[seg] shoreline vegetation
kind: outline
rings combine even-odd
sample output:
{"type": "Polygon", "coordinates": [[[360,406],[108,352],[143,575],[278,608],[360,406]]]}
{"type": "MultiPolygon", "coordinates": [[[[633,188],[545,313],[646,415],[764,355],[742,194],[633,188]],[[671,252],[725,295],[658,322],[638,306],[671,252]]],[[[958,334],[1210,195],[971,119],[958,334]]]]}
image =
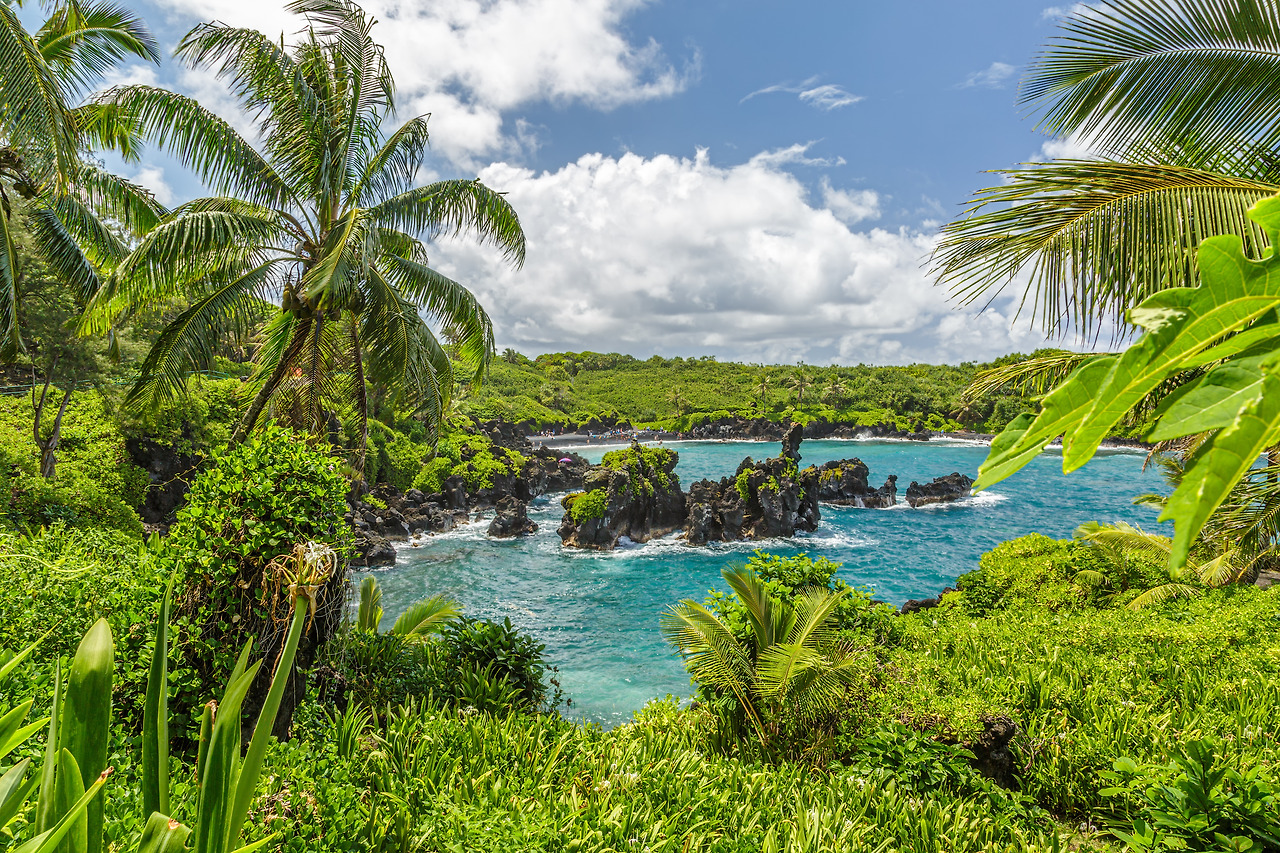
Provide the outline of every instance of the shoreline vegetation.
{"type": "Polygon", "coordinates": [[[160,63],[161,50],[141,19],[115,3],[52,1],[34,32],[4,3],[0,10],[0,359],[6,384],[28,389],[0,402],[0,848],[15,853],[431,853],[482,851],[781,853],[995,851],[1280,851],[1280,584],[1280,379],[1280,260],[1260,248],[1280,242],[1280,187],[1272,173],[1280,107],[1280,16],[1261,0],[1104,1],[1064,13],[1061,36],[1030,68],[1028,97],[1047,107],[1049,131],[1100,140],[1097,160],[1030,164],[945,229],[934,272],[968,302],[1034,268],[1033,305],[1050,330],[1146,330],[1124,353],[1036,352],[983,365],[785,366],[595,353],[496,354],[494,325],[471,291],[427,265],[440,234],[470,238],[517,268],[525,261],[525,233],[504,189],[465,179],[424,182],[428,115],[393,120],[396,86],[372,18],[350,0],[290,0],[293,36],[201,23],[181,38],[173,58],[215,79],[255,124],[252,140],[191,97],[156,86],[123,85],[90,94],[129,62],[160,63]],[[1081,524],[1070,541],[1023,535],[954,570],[955,587],[898,610],[843,582],[823,554],[754,554],[702,598],[653,603],[654,628],[689,672],[692,702],[657,698],[615,729],[571,723],[560,712],[570,702],[538,636],[435,595],[388,614],[375,576],[352,588],[352,568],[386,562],[387,537],[446,531],[488,508],[494,539],[529,533],[528,500],[562,491],[561,546],[604,549],[681,529],[691,545],[815,530],[823,501],[874,510],[898,502],[896,475],[876,489],[856,457],[801,468],[801,440],[856,436],[926,442],[937,436],[995,436],[976,482],[962,471],[902,490],[910,507],[954,499],[1007,478],[1064,435],[1063,469],[1082,466],[1110,436],[1132,446],[1149,439],[1173,494],[1134,496],[1176,522],[1172,540],[1123,524],[1081,524]],[[529,433],[620,434],[636,429],[703,440],[777,440],[782,451],[681,489],[672,448],[623,443],[595,464],[560,446],[532,446],[529,433]],[[211,193],[172,209],[102,164],[148,151],[170,155],[211,193]]]}

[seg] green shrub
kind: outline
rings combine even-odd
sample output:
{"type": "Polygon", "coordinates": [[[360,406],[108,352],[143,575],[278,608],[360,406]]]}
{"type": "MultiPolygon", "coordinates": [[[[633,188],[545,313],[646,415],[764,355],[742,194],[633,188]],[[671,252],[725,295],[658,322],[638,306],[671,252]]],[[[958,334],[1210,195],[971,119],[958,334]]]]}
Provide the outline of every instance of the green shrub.
{"type": "MultiPolygon", "coordinates": [[[[294,545],[314,540],[337,548],[345,563],[327,584],[321,598],[327,604],[306,635],[304,650],[313,649],[335,630],[341,617],[346,551],[350,534],[345,521],[347,483],[334,458],[310,444],[306,436],[273,426],[253,435],[216,458],[193,482],[185,505],[179,510],[162,554],[165,565],[179,573],[181,588],[176,647],[181,661],[176,709],[198,708],[225,680],[246,637],[255,637],[257,655],[269,658],[281,636],[279,628],[288,607],[277,576],[266,569],[272,560],[290,552],[294,545]]],[[[300,654],[300,666],[306,666],[306,654],[300,654]]]]}
{"type": "Polygon", "coordinates": [[[590,519],[602,518],[606,514],[608,503],[608,491],[602,488],[587,492],[573,493],[562,499],[562,505],[574,521],[581,524],[590,519]]]}
{"type": "Polygon", "coordinates": [[[447,627],[441,635],[437,677],[442,693],[455,700],[466,698],[465,689],[477,674],[483,674],[487,679],[505,682],[514,693],[514,709],[535,710],[546,707],[553,708],[560,703],[560,692],[553,678],[547,678],[548,668],[543,657],[544,645],[513,627],[509,619],[498,622],[463,617],[447,627]]]}
{"type": "Polygon", "coordinates": [[[450,458],[437,456],[422,466],[412,482],[412,487],[428,494],[438,493],[443,490],[444,482],[450,475],[455,463],[450,458]]]}

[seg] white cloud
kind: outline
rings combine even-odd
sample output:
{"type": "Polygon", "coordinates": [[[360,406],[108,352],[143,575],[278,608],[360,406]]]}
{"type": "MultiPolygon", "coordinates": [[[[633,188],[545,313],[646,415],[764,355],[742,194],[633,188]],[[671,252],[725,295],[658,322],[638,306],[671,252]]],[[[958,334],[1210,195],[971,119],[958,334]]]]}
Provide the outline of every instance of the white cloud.
{"type": "Polygon", "coordinates": [[[1055,21],[1070,15],[1078,15],[1086,11],[1089,8],[1083,3],[1078,3],[1068,6],[1053,6],[1043,9],[1041,15],[1042,20],[1051,20],[1055,21]]]}
{"type": "Polygon", "coordinates": [[[1016,71],[1016,67],[1007,63],[996,61],[985,69],[970,74],[962,83],[958,84],[958,88],[972,88],[976,87],[993,89],[1004,88],[1016,71]]]}
{"type": "Polygon", "coordinates": [[[1101,147],[1095,140],[1074,132],[1065,137],[1048,140],[1042,144],[1040,151],[1031,159],[1042,161],[1062,159],[1073,160],[1095,159],[1101,156],[1101,147]]]}
{"type": "Polygon", "coordinates": [[[165,179],[163,168],[155,166],[143,166],[131,177],[132,181],[150,190],[160,204],[169,207],[173,205],[175,198],[173,191],[165,179]]]}
{"type": "Polygon", "coordinates": [[[783,83],[771,85],[752,92],[741,99],[740,104],[760,95],[778,93],[796,94],[801,102],[825,111],[829,111],[860,102],[865,97],[850,93],[837,84],[817,84],[818,77],[812,77],[797,85],[783,83]]]}
{"type": "Polygon", "coordinates": [[[823,205],[845,224],[852,224],[869,219],[876,219],[880,217],[879,196],[875,190],[861,190],[853,191],[837,189],[831,185],[829,180],[824,177],[822,181],[823,205]]]}
{"type": "Polygon", "coordinates": [[[753,156],[750,161],[752,164],[771,168],[786,165],[796,165],[820,167],[827,167],[840,166],[846,163],[845,158],[838,156],[834,158],[809,157],[807,152],[816,143],[811,141],[807,143],[798,143],[785,148],[761,152],[753,156]]]}
{"type": "Polygon", "coordinates": [[[832,84],[825,84],[801,91],[798,96],[801,101],[823,110],[828,111],[856,103],[863,100],[863,96],[851,94],[839,86],[832,84]]]}
{"type": "MultiPolygon", "coordinates": [[[[437,151],[464,166],[474,166],[482,157],[513,156],[522,146],[518,130],[506,122],[506,113],[531,102],[580,103],[606,110],[628,103],[666,97],[682,90],[698,73],[699,56],[695,53],[679,68],[666,58],[660,45],[652,39],[635,44],[622,32],[626,17],[646,4],[646,0],[414,0],[368,0],[362,5],[380,20],[373,37],[384,45],[398,86],[400,112],[406,116],[431,111],[437,151]]],[[[284,31],[287,42],[300,27],[301,19],[284,13],[280,4],[231,0],[159,0],[162,7],[200,21],[217,20],[236,26],[254,27],[274,36],[284,31]]],[[[179,84],[192,94],[214,94],[186,76],[179,84]]]]}
{"type": "Polygon", "coordinates": [[[556,171],[539,173],[504,163],[492,164],[479,175],[486,184],[506,193],[525,223],[529,254],[523,270],[511,270],[490,250],[462,237],[441,242],[432,251],[435,266],[471,287],[494,317],[499,347],[512,346],[530,354],[549,350],[587,349],[645,354],[706,353],[752,361],[949,361],[988,357],[1039,345],[1043,338],[1021,326],[1013,328],[1005,300],[984,315],[955,311],[921,266],[933,246],[933,234],[903,229],[854,231],[848,223],[875,216],[879,199],[871,191],[851,192],[824,185],[820,203],[814,203],[803,183],[766,158],[720,168],[704,149],[691,157],[588,154],[556,171]]]}

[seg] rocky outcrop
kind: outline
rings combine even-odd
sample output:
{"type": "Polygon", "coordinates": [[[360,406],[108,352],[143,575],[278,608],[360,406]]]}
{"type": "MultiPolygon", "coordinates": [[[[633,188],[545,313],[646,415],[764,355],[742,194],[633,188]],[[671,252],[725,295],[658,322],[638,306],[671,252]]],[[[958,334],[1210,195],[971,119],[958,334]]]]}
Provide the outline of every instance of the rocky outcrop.
{"type": "Polygon", "coordinates": [[[612,551],[624,536],[634,542],[643,542],[682,528],[686,513],[686,497],[674,472],[678,459],[677,452],[663,448],[649,448],[633,443],[629,448],[608,453],[603,458],[601,465],[593,467],[584,478],[583,491],[566,496],[561,503],[566,511],[558,530],[563,546],[612,551]]]}
{"type": "Polygon", "coordinates": [[[905,492],[906,502],[913,508],[939,503],[951,502],[970,495],[974,479],[954,471],[952,474],[937,478],[926,484],[920,484],[913,481],[905,492]]]}
{"type": "Polygon", "coordinates": [[[700,481],[691,488],[685,538],[690,544],[701,545],[713,541],[732,541],[740,539],[762,539],[794,536],[797,531],[811,531],[817,528],[820,517],[815,469],[799,470],[799,447],[804,435],[799,424],[792,424],[783,439],[782,451],[778,457],[758,462],[748,458],[741,463],[734,477],[722,479],[718,484],[709,480],[700,481]]]}
{"type": "Polygon", "coordinates": [[[896,475],[890,475],[882,487],[874,489],[869,486],[869,469],[859,458],[827,462],[821,467],[806,469],[806,473],[811,473],[817,484],[818,501],[825,503],[866,508],[884,508],[894,506],[897,501],[896,475]]]}
{"type": "Polygon", "coordinates": [[[363,530],[358,530],[354,537],[350,562],[352,566],[369,567],[394,564],[397,558],[397,551],[386,537],[363,530]]]}
{"type": "Polygon", "coordinates": [[[539,527],[527,517],[527,504],[514,497],[509,496],[501,499],[498,504],[496,513],[488,528],[488,536],[495,538],[509,538],[534,533],[539,527]]]}
{"type": "MultiPolygon", "coordinates": [[[[803,437],[807,439],[833,438],[838,439],[884,438],[926,441],[938,434],[927,429],[921,421],[916,423],[908,430],[899,429],[895,423],[890,421],[869,425],[855,425],[829,422],[823,419],[817,419],[803,426],[803,437]]],[[[730,416],[709,421],[694,427],[689,432],[690,437],[703,439],[780,441],[785,437],[788,427],[763,417],[753,418],[730,416]]]]}

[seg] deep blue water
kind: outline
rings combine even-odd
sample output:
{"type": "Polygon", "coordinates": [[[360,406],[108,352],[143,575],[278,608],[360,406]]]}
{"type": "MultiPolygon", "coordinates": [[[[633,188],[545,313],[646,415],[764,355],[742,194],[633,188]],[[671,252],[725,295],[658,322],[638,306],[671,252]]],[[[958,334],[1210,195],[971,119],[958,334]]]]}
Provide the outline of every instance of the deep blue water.
{"type": "MultiPolygon", "coordinates": [[[[610,725],[625,721],[650,698],[691,692],[687,674],[658,633],[658,615],[668,605],[689,596],[700,600],[712,586],[725,587],[719,573],[724,565],[744,561],[756,547],[785,555],[805,551],[844,563],[841,575],[848,583],[870,587],[876,596],[894,603],[933,595],[976,566],[980,555],[1002,541],[1036,531],[1064,539],[1082,522],[1124,520],[1154,529],[1155,511],[1131,505],[1134,495],[1163,488],[1159,476],[1143,469],[1143,453],[1105,450],[1083,468],[1064,477],[1059,452],[1049,449],[1015,476],[980,495],[956,503],[913,509],[902,505],[885,511],[823,506],[820,529],[796,538],[707,548],[690,548],[672,537],[607,553],[562,549],[555,531],[562,514],[558,495],[544,497],[529,508],[540,530],[524,540],[488,540],[487,520],[428,540],[422,548],[401,547],[397,565],[376,571],[383,591],[386,626],[411,602],[441,592],[461,602],[469,616],[504,618],[539,637],[572,704],[569,715],[610,725]]],[[[900,497],[910,480],[924,481],[956,471],[974,476],[988,448],[958,441],[804,441],[801,466],[857,456],[869,466],[872,486],[897,473],[900,497]]],[[[692,481],[731,475],[744,456],[762,458],[779,453],[778,443],[734,442],[685,442],[669,445],[681,454],[677,472],[686,490],[692,481]]],[[[595,463],[609,448],[593,447],[576,449],[595,463]]]]}

